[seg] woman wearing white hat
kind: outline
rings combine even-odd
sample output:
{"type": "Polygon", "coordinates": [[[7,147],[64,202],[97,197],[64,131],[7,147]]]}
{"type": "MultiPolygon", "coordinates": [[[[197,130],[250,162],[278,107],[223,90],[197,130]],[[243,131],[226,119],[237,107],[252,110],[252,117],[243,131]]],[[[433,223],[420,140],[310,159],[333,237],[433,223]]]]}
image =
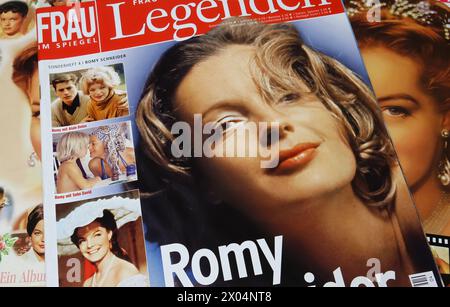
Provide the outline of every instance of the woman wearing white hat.
{"type": "Polygon", "coordinates": [[[84,282],[84,287],[137,287],[148,286],[148,278],[140,273],[137,268],[130,260],[125,250],[121,248],[117,239],[118,225],[121,226],[129,222],[137,220],[140,216],[139,210],[139,200],[118,197],[114,197],[110,199],[102,199],[92,202],[85,203],[74,210],[66,217],[58,221],[58,234],[60,246],[64,246],[60,253],[67,254],[70,248],[67,244],[68,238],[79,250],[83,257],[95,266],[95,273],[84,282]]]}

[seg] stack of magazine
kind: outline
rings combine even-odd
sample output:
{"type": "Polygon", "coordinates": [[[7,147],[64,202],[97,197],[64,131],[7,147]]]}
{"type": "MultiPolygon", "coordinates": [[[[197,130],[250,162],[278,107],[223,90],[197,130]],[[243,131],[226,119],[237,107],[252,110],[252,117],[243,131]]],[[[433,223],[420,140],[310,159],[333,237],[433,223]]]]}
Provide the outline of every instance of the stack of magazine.
{"type": "Polygon", "coordinates": [[[402,0],[365,1],[315,0],[202,0],[0,1],[0,91],[3,110],[0,114],[2,149],[0,156],[0,286],[121,287],[196,287],[251,286],[360,287],[440,287],[449,285],[450,200],[450,122],[449,7],[445,2],[402,0]]]}

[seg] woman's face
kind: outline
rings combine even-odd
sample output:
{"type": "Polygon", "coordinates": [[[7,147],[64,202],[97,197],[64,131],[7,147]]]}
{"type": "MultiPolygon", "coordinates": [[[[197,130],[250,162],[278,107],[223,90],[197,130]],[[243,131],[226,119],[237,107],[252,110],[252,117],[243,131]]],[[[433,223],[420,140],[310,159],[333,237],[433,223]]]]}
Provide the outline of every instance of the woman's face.
{"type": "Polygon", "coordinates": [[[2,30],[5,34],[9,36],[13,36],[19,33],[25,18],[19,13],[15,13],[11,11],[8,12],[0,14],[0,26],[2,30]]]}
{"type": "MultiPolygon", "coordinates": [[[[261,157],[201,158],[196,161],[206,179],[216,196],[222,200],[242,206],[242,209],[266,214],[282,206],[298,204],[328,193],[333,193],[349,186],[355,174],[356,164],[353,152],[348,145],[337,121],[314,94],[310,93],[304,84],[300,85],[297,93],[287,93],[277,101],[264,102],[251,76],[250,67],[254,51],[251,46],[232,46],[196,65],[181,83],[176,93],[177,112],[180,120],[188,122],[192,126],[194,114],[202,114],[204,123],[233,124],[214,149],[219,153],[225,146],[228,155],[237,130],[247,127],[251,123],[267,122],[269,124],[275,122],[280,125],[280,164],[274,169],[261,169],[261,157]]],[[[239,148],[248,148],[255,143],[247,140],[259,140],[260,135],[251,134],[249,139],[240,138],[235,145],[239,148]]]]}
{"type": "Polygon", "coordinates": [[[112,236],[112,232],[103,227],[100,223],[95,221],[88,225],[77,229],[78,241],[78,246],[82,255],[89,261],[93,263],[100,261],[107,255],[110,250],[110,241],[112,236]]]}
{"type": "Polygon", "coordinates": [[[97,158],[95,157],[102,158],[103,158],[105,154],[105,150],[103,142],[102,142],[95,136],[91,135],[90,138],[89,147],[90,157],[93,158],[97,158]]]}
{"type": "Polygon", "coordinates": [[[30,136],[33,147],[40,160],[41,157],[41,146],[40,123],[40,102],[39,83],[39,79],[38,70],[36,69],[33,74],[31,81],[30,87],[30,91],[29,95],[32,114],[32,117],[30,129],[30,136]]]}
{"type": "Polygon", "coordinates": [[[97,102],[101,102],[105,100],[108,96],[111,89],[102,82],[98,82],[89,86],[89,95],[93,100],[97,102]]]}
{"type": "Polygon", "coordinates": [[[44,255],[45,253],[45,245],[44,224],[44,220],[42,220],[38,222],[31,235],[31,241],[32,247],[35,252],[40,255],[44,255]]]}
{"type": "Polygon", "coordinates": [[[417,61],[393,52],[383,47],[362,49],[362,53],[369,75],[382,110],[384,118],[392,138],[402,166],[409,184],[413,190],[429,179],[435,179],[442,143],[440,134],[443,127],[444,116],[438,109],[438,103],[423,90],[420,81],[422,70],[417,61]]]}

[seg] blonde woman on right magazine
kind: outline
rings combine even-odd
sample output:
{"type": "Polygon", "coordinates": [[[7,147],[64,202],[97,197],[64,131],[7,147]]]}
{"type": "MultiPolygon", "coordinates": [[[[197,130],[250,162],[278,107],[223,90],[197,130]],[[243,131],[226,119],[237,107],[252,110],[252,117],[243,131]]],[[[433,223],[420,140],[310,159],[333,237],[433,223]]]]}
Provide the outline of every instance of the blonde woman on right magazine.
{"type": "Polygon", "coordinates": [[[369,21],[368,9],[365,5],[366,1],[359,0],[346,3],[352,24],[359,46],[388,128],[413,195],[426,232],[432,234],[450,236],[450,163],[449,159],[450,141],[450,42],[449,24],[450,10],[445,4],[431,1],[381,1],[380,21],[369,21]]]}

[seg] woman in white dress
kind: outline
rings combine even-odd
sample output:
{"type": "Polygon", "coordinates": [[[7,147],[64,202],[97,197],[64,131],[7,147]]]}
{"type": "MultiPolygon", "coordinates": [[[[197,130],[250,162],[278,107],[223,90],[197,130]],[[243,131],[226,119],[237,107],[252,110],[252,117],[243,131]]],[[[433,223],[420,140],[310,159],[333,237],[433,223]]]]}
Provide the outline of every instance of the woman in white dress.
{"type": "Polygon", "coordinates": [[[96,271],[94,275],[87,279],[84,283],[84,287],[139,287],[148,286],[147,276],[141,275],[135,265],[131,263],[125,250],[119,246],[117,238],[117,225],[113,213],[109,210],[105,209],[102,216],[96,219],[84,226],[76,227],[71,237],[71,241],[77,246],[84,258],[95,265],[96,271]]]}

